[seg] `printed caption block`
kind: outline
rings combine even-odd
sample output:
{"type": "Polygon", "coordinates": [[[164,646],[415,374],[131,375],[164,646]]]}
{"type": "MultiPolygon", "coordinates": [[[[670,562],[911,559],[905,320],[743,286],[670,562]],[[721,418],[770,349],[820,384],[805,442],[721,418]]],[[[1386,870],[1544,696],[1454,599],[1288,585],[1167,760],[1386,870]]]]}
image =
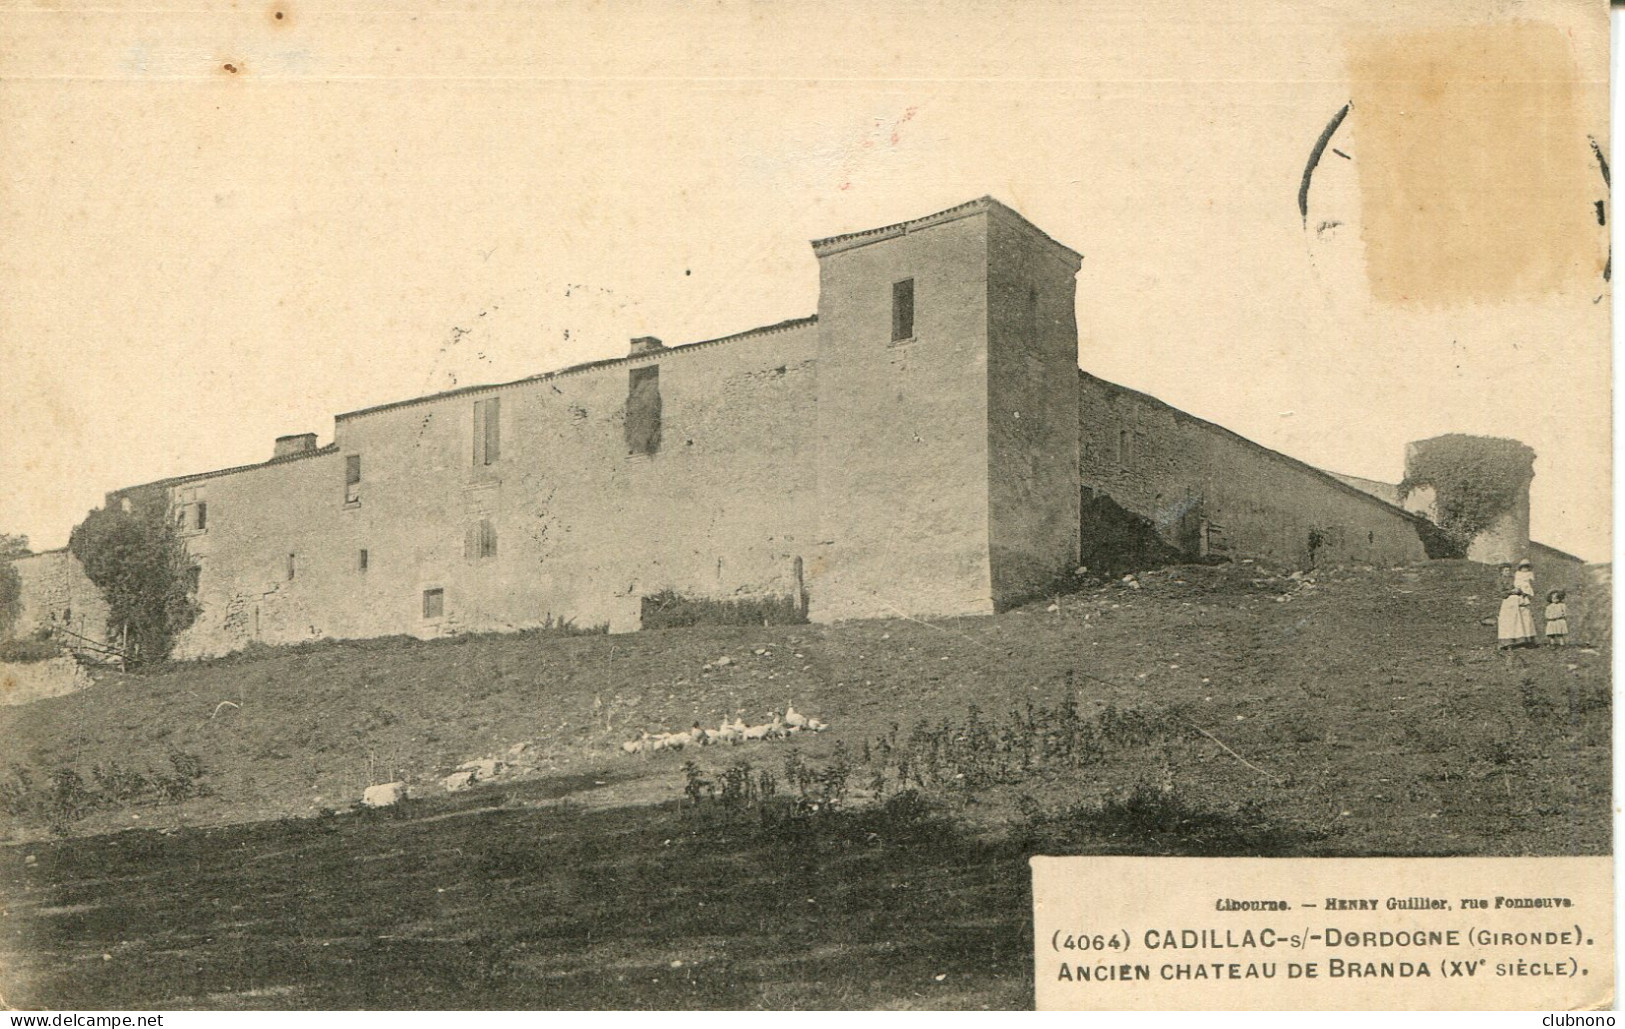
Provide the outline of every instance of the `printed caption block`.
{"type": "Polygon", "coordinates": [[[1614,995],[1612,859],[1606,857],[1297,859],[1229,858],[1033,857],[1036,1005],[1039,1010],[1228,1009],[1590,1009],[1610,1006],[1614,995]]]}

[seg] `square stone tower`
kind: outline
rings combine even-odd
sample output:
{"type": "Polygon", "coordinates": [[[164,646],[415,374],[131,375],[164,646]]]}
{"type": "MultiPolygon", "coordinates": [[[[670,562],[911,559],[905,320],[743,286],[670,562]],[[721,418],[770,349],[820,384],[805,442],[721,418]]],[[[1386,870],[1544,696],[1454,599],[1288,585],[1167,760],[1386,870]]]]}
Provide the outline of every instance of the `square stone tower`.
{"type": "Polygon", "coordinates": [[[818,487],[822,554],[809,570],[810,616],[819,621],[909,613],[943,615],[984,614],[1041,593],[1074,566],[1078,551],[1078,344],[1075,317],[1075,278],[1082,258],[992,198],[982,198],[922,219],[813,242],[820,265],[818,328],[818,487]]]}

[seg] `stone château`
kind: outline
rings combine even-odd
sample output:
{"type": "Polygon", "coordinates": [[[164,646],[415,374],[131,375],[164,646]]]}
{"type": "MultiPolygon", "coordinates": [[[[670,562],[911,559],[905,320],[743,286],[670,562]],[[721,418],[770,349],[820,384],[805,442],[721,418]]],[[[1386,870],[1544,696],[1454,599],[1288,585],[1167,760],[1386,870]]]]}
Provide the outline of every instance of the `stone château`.
{"type": "MultiPolygon", "coordinates": [[[[199,566],[200,617],[177,646],[177,656],[217,655],[252,643],[521,629],[562,621],[636,630],[647,597],[787,599],[812,620],[986,614],[1041,593],[1129,541],[1197,558],[1252,557],[1291,567],[1337,563],[1393,564],[1425,559],[1430,522],[1387,485],[1328,474],[1139,393],[1080,372],[1074,284],[1083,258],[999,202],[985,197],[912,221],[813,241],[820,276],[817,313],[717,339],[668,347],[655,338],[634,339],[627,354],[501,384],[468,387],[340,414],[326,446],[312,433],[282,437],[264,463],[181,476],[109,493],[109,505],[150,505],[176,523],[199,566]]],[[[22,559],[26,628],[63,619],[88,636],[105,632],[105,606],[65,551],[22,559]]],[[[1528,547],[1526,495],[1521,522],[1489,559],[1506,559],[1528,547]]]]}

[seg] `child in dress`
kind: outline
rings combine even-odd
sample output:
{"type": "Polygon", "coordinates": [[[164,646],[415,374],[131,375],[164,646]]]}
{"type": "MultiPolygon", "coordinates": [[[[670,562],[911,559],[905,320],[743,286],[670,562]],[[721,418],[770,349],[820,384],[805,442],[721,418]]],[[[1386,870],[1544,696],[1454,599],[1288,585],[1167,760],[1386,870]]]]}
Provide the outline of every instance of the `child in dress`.
{"type": "Polygon", "coordinates": [[[1531,562],[1527,560],[1519,561],[1514,577],[1514,586],[1532,601],[1536,597],[1535,580],[1531,562]]]}
{"type": "Polygon", "coordinates": [[[1550,592],[1544,613],[1545,625],[1545,634],[1549,643],[1561,646],[1566,645],[1568,630],[1566,607],[1566,592],[1559,590],[1550,592]]]}

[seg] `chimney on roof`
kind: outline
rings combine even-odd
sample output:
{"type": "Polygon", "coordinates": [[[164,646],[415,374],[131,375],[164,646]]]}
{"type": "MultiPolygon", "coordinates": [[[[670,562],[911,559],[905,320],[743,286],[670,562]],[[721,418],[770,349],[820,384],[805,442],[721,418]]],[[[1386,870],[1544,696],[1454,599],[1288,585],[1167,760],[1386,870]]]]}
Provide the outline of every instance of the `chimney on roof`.
{"type": "Polygon", "coordinates": [[[317,450],[317,433],[304,433],[277,437],[274,446],[273,459],[317,450]]]}
{"type": "Polygon", "coordinates": [[[661,340],[652,336],[632,338],[629,356],[637,356],[652,353],[666,349],[661,340]]]}

